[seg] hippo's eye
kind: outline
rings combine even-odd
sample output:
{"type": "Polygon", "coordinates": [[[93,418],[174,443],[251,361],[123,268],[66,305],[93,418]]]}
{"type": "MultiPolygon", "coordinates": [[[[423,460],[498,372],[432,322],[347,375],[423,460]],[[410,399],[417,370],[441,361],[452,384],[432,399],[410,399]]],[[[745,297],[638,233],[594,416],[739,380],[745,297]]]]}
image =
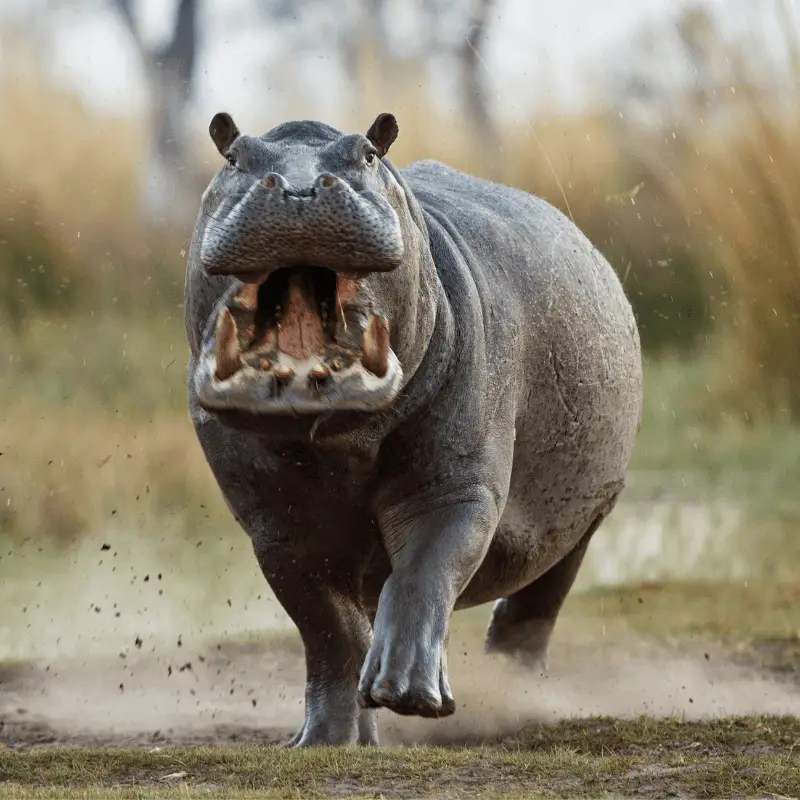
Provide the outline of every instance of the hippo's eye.
{"type": "Polygon", "coordinates": [[[228,153],[225,157],[227,162],[231,167],[236,168],[237,164],[237,159],[235,153],[228,153]]]}
{"type": "Polygon", "coordinates": [[[367,165],[371,165],[375,162],[376,152],[372,151],[371,151],[366,154],[365,158],[367,165]]]}

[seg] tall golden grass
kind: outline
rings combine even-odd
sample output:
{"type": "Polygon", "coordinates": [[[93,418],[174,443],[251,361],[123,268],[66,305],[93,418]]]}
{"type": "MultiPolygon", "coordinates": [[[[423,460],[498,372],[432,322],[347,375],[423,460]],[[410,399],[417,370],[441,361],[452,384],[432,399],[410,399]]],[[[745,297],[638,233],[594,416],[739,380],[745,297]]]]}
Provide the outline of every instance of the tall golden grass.
{"type": "Polygon", "coordinates": [[[756,34],[747,49],[728,42],[719,32],[706,38],[706,61],[713,66],[712,106],[678,128],[676,136],[640,142],[637,149],[644,157],[652,176],[663,191],[665,203],[672,205],[689,223],[686,233],[703,257],[706,269],[723,273],[727,296],[720,298],[714,311],[720,322],[717,346],[724,355],[722,377],[729,390],[724,398],[750,415],[800,419],[800,164],[800,30],[787,0],[763,0],[748,7],[754,34],[766,17],[778,20],[783,42],[760,40],[756,34]],[[789,73],[771,77],[763,55],[777,50],[785,55],[789,73]]]}
{"type": "Polygon", "coordinates": [[[27,315],[44,309],[51,314],[68,312],[77,299],[83,308],[118,307],[138,298],[169,297],[170,302],[180,299],[180,242],[188,238],[188,232],[178,232],[175,242],[156,241],[148,231],[140,210],[141,176],[146,150],[146,130],[142,121],[98,116],[73,91],[55,82],[23,34],[8,32],[0,40],[0,135],[6,144],[0,151],[0,320],[18,324],[27,315]],[[171,269],[169,276],[159,268],[165,261],[171,269]]]}
{"type": "Polygon", "coordinates": [[[727,315],[731,330],[727,358],[739,398],[755,412],[800,417],[800,215],[800,170],[797,163],[800,152],[800,116],[785,121],[767,116],[755,102],[737,134],[721,145],[698,141],[697,153],[711,153],[696,165],[696,195],[685,205],[696,205],[709,223],[716,259],[729,281],[733,302],[727,315]]]}
{"type": "Polygon", "coordinates": [[[4,52],[0,74],[0,135],[7,144],[0,155],[3,210],[14,220],[28,220],[54,237],[65,252],[105,256],[99,245],[125,253],[136,251],[140,220],[138,209],[136,169],[142,162],[145,133],[142,126],[134,121],[97,116],[71,91],[54,83],[24,39],[5,36],[2,42],[4,52]]]}
{"type": "MultiPolygon", "coordinates": [[[[524,125],[502,128],[500,147],[488,150],[475,143],[463,121],[432,106],[418,88],[426,78],[419,68],[406,65],[390,83],[366,84],[363,110],[391,107],[400,120],[402,133],[391,154],[399,165],[420,157],[435,157],[478,175],[490,175],[545,197],[574,218],[617,268],[637,312],[647,346],[656,348],[659,338],[682,343],[703,330],[704,320],[688,319],[705,313],[717,321],[709,346],[724,352],[724,380],[750,412],[800,414],[800,358],[795,345],[800,331],[800,168],[796,163],[800,145],[800,40],[787,23],[783,28],[791,58],[793,95],[778,106],[772,93],[763,90],[764,69],[754,48],[750,50],[751,72],[732,59],[721,36],[712,40],[717,63],[737,63],[737,73],[718,73],[714,104],[718,116],[727,114],[727,124],[713,125],[698,117],[677,131],[678,148],[669,135],[651,138],[646,131],[628,130],[623,137],[614,115],[603,106],[575,115],[552,108],[524,125]],[[709,290],[708,273],[724,291],[709,290]],[[679,335],[687,325],[695,332],[689,338],[679,335]]],[[[143,298],[172,313],[179,309],[187,230],[176,231],[172,242],[154,241],[138,210],[147,137],[143,122],[98,117],[40,67],[22,35],[4,39],[0,89],[0,137],[15,144],[0,151],[0,318],[33,316],[44,311],[52,317],[69,313],[69,303],[79,303],[81,313],[114,314],[127,304],[130,324],[136,324],[136,300],[143,298]]],[[[761,13],[781,14],[788,0],[760,0],[761,13]]]]}

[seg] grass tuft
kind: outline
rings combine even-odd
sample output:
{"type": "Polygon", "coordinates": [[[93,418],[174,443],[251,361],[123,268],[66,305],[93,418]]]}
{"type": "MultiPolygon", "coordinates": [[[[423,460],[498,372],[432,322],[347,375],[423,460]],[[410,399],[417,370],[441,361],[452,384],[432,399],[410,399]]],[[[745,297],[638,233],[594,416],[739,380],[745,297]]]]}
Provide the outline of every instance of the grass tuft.
{"type": "Polygon", "coordinates": [[[80,797],[79,790],[115,792],[112,796],[199,796],[203,793],[243,798],[259,791],[261,797],[393,797],[446,796],[470,797],[591,796],[610,793],[616,796],[664,796],[687,793],[693,796],[755,796],[766,793],[788,796],[796,790],[800,761],[789,742],[800,734],[796,720],[754,719],[719,721],[709,726],[637,720],[628,723],[588,720],[528,734],[524,744],[513,748],[312,749],[301,751],[251,747],[160,751],[68,750],[0,754],[0,778],[9,797],[34,797],[38,786],[44,798],[57,786],[68,797],[80,797]],[[763,736],[758,755],[752,754],[755,734],[763,736]],[[712,748],[698,749],[696,739],[713,741],[712,748]],[[144,795],[124,795],[129,786],[144,795]],[[587,731],[594,741],[587,747],[587,731]]]}

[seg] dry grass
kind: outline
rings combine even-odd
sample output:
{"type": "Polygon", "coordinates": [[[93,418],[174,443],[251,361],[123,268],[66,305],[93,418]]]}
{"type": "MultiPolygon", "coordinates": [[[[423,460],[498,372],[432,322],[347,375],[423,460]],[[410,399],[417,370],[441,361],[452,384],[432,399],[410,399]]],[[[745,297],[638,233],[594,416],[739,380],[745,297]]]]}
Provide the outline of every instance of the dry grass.
{"type": "Polygon", "coordinates": [[[0,433],[5,449],[3,458],[11,468],[4,470],[2,491],[7,501],[0,513],[4,535],[31,536],[44,540],[68,542],[87,532],[100,530],[109,523],[128,524],[136,529],[159,530],[162,518],[178,514],[184,516],[187,528],[199,512],[203,497],[218,491],[188,421],[164,415],[136,426],[118,420],[88,419],[81,413],[65,411],[54,417],[16,414],[13,420],[0,423],[0,433]]]}
{"type": "Polygon", "coordinates": [[[67,541],[84,532],[97,531],[110,522],[141,528],[158,528],[160,519],[180,513],[189,525],[207,496],[216,500],[217,491],[187,415],[185,382],[186,347],[182,339],[182,322],[177,315],[158,317],[131,327],[118,317],[74,319],[58,324],[49,320],[30,320],[25,335],[11,338],[14,344],[0,382],[5,403],[0,420],[0,518],[4,534],[67,541]]]}
{"type": "Polygon", "coordinates": [[[104,242],[118,248],[134,250],[138,231],[136,166],[142,161],[143,130],[133,121],[94,116],[76,95],[56,85],[44,72],[24,38],[7,31],[3,38],[2,77],[0,132],[5,141],[14,141],[14,148],[7,148],[0,159],[0,173],[3,177],[3,221],[27,219],[56,236],[66,252],[78,251],[104,242]]]}
{"type": "Polygon", "coordinates": [[[645,137],[635,145],[652,178],[688,224],[687,235],[705,256],[710,268],[723,271],[726,287],[714,310],[729,334],[719,345],[728,368],[719,377],[734,379],[719,387],[721,402],[754,415],[793,419],[800,417],[800,365],[796,344],[800,335],[800,172],[797,155],[800,150],[800,28],[787,0],[763,0],[738,7],[742,13],[750,13],[752,42],[729,42],[714,26],[706,29],[702,54],[694,56],[711,80],[705,91],[711,99],[670,110],[681,122],[650,140],[645,137]],[[777,82],[769,72],[768,55],[777,51],[787,54],[790,73],[777,82]],[[765,21],[776,20],[784,42],[758,38],[765,21]]]}
{"type": "Polygon", "coordinates": [[[176,750],[157,752],[113,750],[77,751],[68,750],[0,754],[0,796],[15,797],[45,796],[59,786],[75,793],[60,796],[98,796],[99,791],[113,791],[112,796],[156,797],[217,795],[247,797],[260,790],[260,797],[412,797],[429,796],[464,797],[596,796],[600,795],[664,797],[687,793],[693,796],[790,796],[797,789],[800,764],[790,744],[800,735],[795,719],[744,719],[726,722],[683,726],[677,721],[660,724],[649,721],[609,724],[607,720],[566,723],[545,734],[544,740],[531,735],[524,745],[510,748],[377,750],[357,748],[288,751],[272,748],[243,748],[176,750]],[[761,755],[742,755],[738,741],[747,729],[761,735],[761,755]],[[725,743],[720,754],[697,753],[694,743],[710,734],[725,743]],[[583,745],[588,735],[594,743],[588,751],[583,745]],[[775,746],[769,732],[781,731],[775,746]]]}
{"type": "Polygon", "coordinates": [[[588,641],[598,628],[597,622],[602,619],[604,636],[622,642],[630,633],[663,643],[725,641],[744,647],[755,641],[784,639],[800,641],[800,583],[762,580],[732,582],[677,582],[644,584],[639,586],[599,589],[570,596],[565,607],[571,638],[588,641]]]}
{"type": "Polygon", "coordinates": [[[54,314],[69,313],[76,304],[83,311],[103,305],[125,306],[137,301],[174,302],[181,298],[182,279],[180,251],[191,231],[179,231],[168,241],[149,232],[140,213],[141,176],[146,140],[142,121],[95,115],[75,94],[52,82],[21,31],[0,31],[0,134],[4,141],[15,143],[0,153],[0,319],[10,319],[18,328],[29,314],[45,310],[54,314]]]}
{"type": "Polygon", "coordinates": [[[227,530],[235,526],[223,510],[213,478],[187,420],[165,415],[137,426],[106,419],[88,419],[81,413],[62,412],[55,418],[16,415],[13,423],[0,423],[4,450],[3,459],[9,468],[3,471],[3,504],[0,521],[4,535],[65,544],[76,541],[82,534],[97,533],[110,527],[154,532],[162,530],[167,517],[183,531],[191,532],[197,519],[212,512],[227,530]]]}

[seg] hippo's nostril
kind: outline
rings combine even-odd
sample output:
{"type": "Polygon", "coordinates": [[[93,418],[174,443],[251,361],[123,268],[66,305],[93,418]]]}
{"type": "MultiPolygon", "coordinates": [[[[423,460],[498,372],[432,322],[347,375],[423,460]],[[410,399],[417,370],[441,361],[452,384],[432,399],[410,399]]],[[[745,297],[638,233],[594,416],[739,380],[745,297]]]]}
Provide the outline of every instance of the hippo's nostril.
{"type": "Polygon", "coordinates": [[[338,183],[338,179],[333,174],[327,173],[317,178],[317,186],[325,188],[331,188],[335,187],[338,183]]]}

